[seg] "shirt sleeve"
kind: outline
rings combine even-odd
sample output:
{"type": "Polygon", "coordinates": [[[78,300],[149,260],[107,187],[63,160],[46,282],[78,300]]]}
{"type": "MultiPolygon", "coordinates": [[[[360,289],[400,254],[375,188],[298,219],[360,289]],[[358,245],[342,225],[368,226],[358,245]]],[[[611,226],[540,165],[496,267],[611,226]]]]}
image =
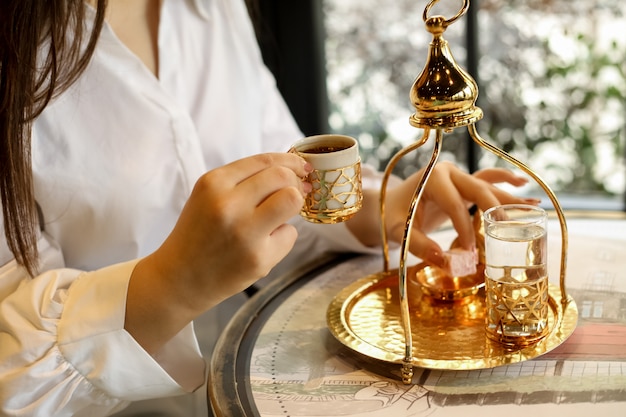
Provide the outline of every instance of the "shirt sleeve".
{"type": "MultiPolygon", "coordinates": [[[[201,386],[204,380],[205,368],[191,325],[184,329],[154,356],[149,355],[124,329],[126,293],[130,276],[137,261],[129,261],[91,272],[86,272],[64,268],[51,269],[34,278],[29,277],[12,259],[0,269],[0,408],[0,415],[106,415],[123,408],[133,401],[157,397],[177,395],[192,391],[201,386]]],[[[43,264],[58,264],[61,260],[58,249],[43,237],[40,241],[40,251],[43,264]]]]}

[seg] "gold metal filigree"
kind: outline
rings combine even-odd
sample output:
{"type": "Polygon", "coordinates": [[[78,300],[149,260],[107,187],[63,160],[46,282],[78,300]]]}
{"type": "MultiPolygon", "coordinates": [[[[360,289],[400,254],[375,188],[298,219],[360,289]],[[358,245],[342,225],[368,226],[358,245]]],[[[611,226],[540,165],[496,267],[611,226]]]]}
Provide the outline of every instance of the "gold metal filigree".
{"type": "MultiPolygon", "coordinates": [[[[488,338],[485,332],[486,303],[484,289],[476,293],[453,302],[443,302],[424,293],[423,288],[412,281],[408,287],[412,337],[410,366],[447,370],[486,369],[530,360],[551,351],[563,343],[575,331],[578,315],[576,303],[563,303],[558,287],[549,285],[549,313],[545,336],[536,343],[526,346],[509,347],[488,338]]],[[[398,280],[398,271],[394,270],[385,273],[381,272],[363,278],[346,287],[335,296],[327,311],[328,328],[335,338],[347,347],[370,358],[402,366],[406,365],[405,339],[399,301],[398,280]]],[[[415,274],[415,267],[410,267],[410,274],[415,274]]]]}
{"type": "Polygon", "coordinates": [[[333,170],[315,170],[309,175],[307,180],[312,184],[313,190],[306,196],[301,215],[307,220],[314,223],[332,224],[345,221],[354,215],[362,207],[361,170],[360,160],[356,164],[333,170]]]}
{"type": "MultiPolygon", "coordinates": [[[[411,125],[423,129],[422,137],[394,155],[385,170],[381,185],[380,210],[383,259],[383,272],[349,288],[329,306],[329,327],[338,339],[356,351],[375,358],[401,364],[401,379],[408,384],[412,382],[412,366],[451,369],[474,369],[497,366],[532,358],[559,345],[573,332],[578,317],[574,300],[567,295],[565,281],[568,241],[567,228],[564,213],[554,193],[546,183],[526,165],[495,146],[488,143],[480,136],[474,124],[483,117],[482,110],[475,105],[478,95],[478,88],[472,77],[457,64],[443,35],[448,26],[465,14],[469,7],[469,0],[464,0],[462,8],[454,17],[430,16],[431,9],[440,0],[430,0],[422,15],[427,31],[432,35],[427,62],[411,88],[410,98],[416,112],[408,118],[411,125]],[[478,303],[476,297],[482,297],[482,304],[472,304],[483,316],[469,327],[455,309],[467,308],[462,302],[446,303],[436,298],[428,313],[434,316],[447,312],[456,318],[450,321],[434,320],[437,332],[433,330],[432,323],[419,320],[416,314],[416,303],[425,303],[424,288],[416,276],[430,265],[422,264],[412,268],[407,264],[409,244],[415,215],[425,187],[440,155],[443,136],[456,128],[466,126],[471,139],[482,148],[507,161],[531,177],[544,191],[551,201],[559,221],[561,233],[560,294],[550,287],[552,323],[551,333],[536,344],[512,351],[486,338],[484,326],[484,290],[450,294],[457,298],[461,295],[478,303]],[[424,145],[431,137],[434,130],[434,143],[431,157],[412,197],[406,220],[400,248],[399,268],[395,271],[389,270],[389,245],[385,220],[386,188],[393,169],[402,157],[424,145]],[[438,350],[450,351],[457,348],[455,336],[466,332],[474,333],[474,338],[463,338],[462,349],[474,349],[472,354],[447,358],[435,354],[438,350]],[[359,333],[356,329],[368,323],[384,323],[384,333],[380,327],[359,333]],[[384,289],[384,295],[376,296],[368,309],[362,310],[358,305],[384,289]],[[416,299],[414,283],[418,286],[419,295],[416,299]]],[[[436,289],[438,283],[431,280],[427,284],[436,289]]]]}

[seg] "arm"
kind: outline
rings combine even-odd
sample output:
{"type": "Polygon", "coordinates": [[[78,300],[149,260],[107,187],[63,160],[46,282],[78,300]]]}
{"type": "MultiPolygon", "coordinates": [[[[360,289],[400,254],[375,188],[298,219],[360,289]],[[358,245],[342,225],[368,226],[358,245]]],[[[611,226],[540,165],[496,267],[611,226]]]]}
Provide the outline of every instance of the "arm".
{"type": "MultiPolygon", "coordinates": [[[[43,274],[31,279],[13,259],[6,262],[0,269],[0,415],[56,415],[60,412],[75,413],[88,408],[94,416],[107,414],[125,405],[129,398],[141,397],[140,387],[156,381],[169,386],[164,390],[169,393],[182,392],[182,388],[165,373],[151,357],[141,350],[123,330],[123,313],[110,315],[116,304],[124,304],[125,287],[117,288],[117,284],[124,281],[124,268],[127,278],[133,265],[112,267],[112,271],[100,271],[92,274],[64,268],[60,249],[49,241],[45,234],[37,240],[43,274]],[[124,379],[123,372],[131,372],[138,363],[149,364],[143,374],[124,379]],[[83,302],[90,307],[74,316],[73,309],[83,302]],[[123,370],[111,380],[111,374],[116,372],[123,370]],[[98,320],[92,321],[94,313],[98,313],[98,320]],[[102,360],[108,360],[115,366],[108,365],[102,360]],[[123,395],[116,398],[116,389],[123,395]]],[[[0,248],[3,256],[10,254],[5,248],[0,248]]]]}
{"type": "Polygon", "coordinates": [[[140,261],[134,271],[129,285],[125,327],[148,352],[154,352],[194,318],[230,296],[243,290],[262,277],[291,250],[297,236],[295,228],[285,222],[299,212],[305,192],[310,190],[310,184],[303,184],[300,178],[306,176],[310,168],[297,156],[285,153],[260,155],[246,158],[209,172],[198,181],[173,231],[158,250],[140,261]]]}
{"type": "Polygon", "coordinates": [[[204,382],[204,364],[193,333],[191,319],[265,274],[290,248],[296,236],[295,230],[282,222],[297,213],[303,201],[302,194],[307,187],[299,178],[306,175],[306,165],[297,155],[276,154],[251,157],[208,173],[198,182],[174,230],[158,250],[144,259],[131,261],[88,272],[62,268],[58,249],[42,237],[40,249],[42,259],[58,259],[42,266],[43,273],[32,279],[12,260],[0,269],[0,414],[50,415],[84,413],[95,416],[106,415],[123,408],[131,401],[182,394],[194,390],[204,382]]]}

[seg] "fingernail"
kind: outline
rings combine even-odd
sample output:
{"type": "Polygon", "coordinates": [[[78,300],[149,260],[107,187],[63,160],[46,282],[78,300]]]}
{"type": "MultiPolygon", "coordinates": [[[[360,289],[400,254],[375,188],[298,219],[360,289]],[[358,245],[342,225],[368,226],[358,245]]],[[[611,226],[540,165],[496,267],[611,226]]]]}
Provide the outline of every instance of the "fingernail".
{"type": "Polygon", "coordinates": [[[303,188],[303,191],[305,195],[311,192],[313,188],[311,183],[307,182],[303,182],[302,184],[303,188]]]}
{"type": "Polygon", "coordinates": [[[313,170],[314,169],[312,164],[309,162],[305,160],[303,160],[304,162],[304,168],[307,173],[311,173],[313,170]]]}

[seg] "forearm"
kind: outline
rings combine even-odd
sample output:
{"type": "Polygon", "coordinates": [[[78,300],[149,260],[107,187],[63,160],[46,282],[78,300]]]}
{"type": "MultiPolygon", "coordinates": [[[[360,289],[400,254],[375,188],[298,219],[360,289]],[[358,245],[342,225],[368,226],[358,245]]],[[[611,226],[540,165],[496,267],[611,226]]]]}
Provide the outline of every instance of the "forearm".
{"type": "Polygon", "coordinates": [[[346,223],[348,230],[364,245],[370,247],[375,247],[381,245],[379,190],[366,189],[362,191],[364,196],[362,208],[350,219],[346,223]]]}
{"type": "Polygon", "coordinates": [[[176,276],[174,271],[160,267],[155,257],[151,255],[139,261],[133,271],[129,282],[126,303],[126,312],[123,326],[148,353],[153,354],[159,351],[163,345],[169,341],[203,311],[193,306],[191,294],[188,299],[177,285],[173,285],[172,281],[180,280],[181,276],[176,276]]]}

